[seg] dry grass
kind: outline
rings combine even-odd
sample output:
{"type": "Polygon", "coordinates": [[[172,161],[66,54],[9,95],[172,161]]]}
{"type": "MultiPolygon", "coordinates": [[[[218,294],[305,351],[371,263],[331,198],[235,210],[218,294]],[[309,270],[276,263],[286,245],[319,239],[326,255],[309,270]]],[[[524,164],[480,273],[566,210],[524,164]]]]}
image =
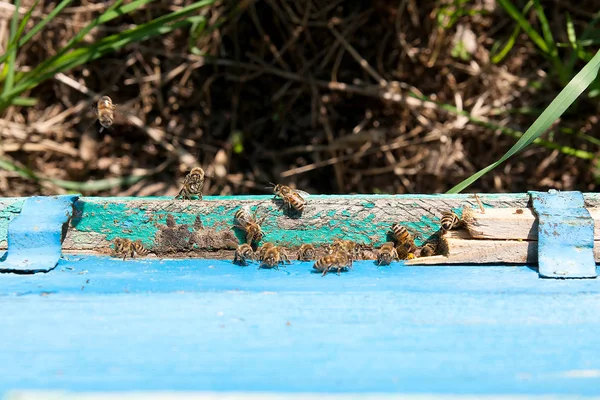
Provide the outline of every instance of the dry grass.
{"type": "MultiPolygon", "coordinates": [[[[295,2],[264,0],[239,3],[240,12],[232,15],[232,2],[223,2],[202,11],[211,25],[228,14],[235,17],[195,41],[199,56],[190,51],[188,30],[140,43],[44,83],[28,95],[40,99],[34,108],[9,107],[0,123],[0,156],[56,179],[81,182],[134,175],[148,176],[137,183],[84,192],[89,195],[175,195],[187,170],[198,162],[208,173],[205,194],[264,193],[268,182],[284,182],[314,193],[441,193],[505,153],[515,138],[469,122],[468,118],[437,105],[446,104],[486,121],[524,131],[536,116],[518,110],[544,108],[560,89],[551,75],[551,67],[523,34],[501,65],[492,64],[490,50],[496,41],[505,41],[516,24],[491,0],[471,1],[465,9],[469,11],[443,30],[439,19],[453,10],[451,1],[380,0],[369,2],[311,0],[295,2]],[[114,129],[99,133],[90,106],[100,93],[109,95],[120,105],[114,129]],[[457,32],[463,34],[463,44],[472,54],[462,59],[454,54],[457,32]],[[437,102],[423,101],[407,94],[411,91],[437,102]]],[[[595,160],[584,160],[536,145],[471,186],[471,191],[494,192],[555,188],[590,191],[596,188],[595,160]]],[[[82,2],[66,10],[19,53],[18,68],[29,69],[54,52],[107,5],[82,2]]],[[[596,103],[584,99],[545,139],[596,154],[599,148],[580,133],[594,136],[598,121],[596,103]],[[572,129],[578,135],[560,133],[558,127],[572,129]]],[[[90,33],[89,42],[190,3],[183,1],[156,1],[134,16],[126,16],[90,33]]],[[[37,183],[8,171],[0,171],[0,193],[5,196],[60,193],[66,190],[49,182],[37,183]]],[[[592,1],[585,1],[574,11],[565,2],[555,2],[550,22],[560,42],[567,10],[579,25],[589,18],[585,10],[595,12],[592,1]]],[[[0,31],[5,30],[12,12],[9,4],[0,2],[0,31]]],[[[53,2],[47,2],[33,15],[36,21],[50,10],[53,2]]],[[[7,38],[0,36],[0,43],[5,49],[7,38]]]]}

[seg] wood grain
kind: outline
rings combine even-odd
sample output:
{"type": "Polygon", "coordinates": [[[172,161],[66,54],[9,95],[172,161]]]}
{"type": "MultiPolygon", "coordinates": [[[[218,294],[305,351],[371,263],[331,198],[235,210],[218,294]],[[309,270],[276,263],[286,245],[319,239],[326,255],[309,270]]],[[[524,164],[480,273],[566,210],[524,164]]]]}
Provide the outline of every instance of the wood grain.
{"type": "MultiPolygon", "coordinates": [[[[538,230],[537,217],[531,208],[503,208],[487,209],[483,214],[476,208],[466,207],[463,211],[463,218],[466,228],[473,238],[482,239],[510,239],[537,240],[538,234],[538,230]]],[[[600,208],[592,207],[587,209],[595,222],[594,233],[594,240],[600,240],[600,208]]]]}

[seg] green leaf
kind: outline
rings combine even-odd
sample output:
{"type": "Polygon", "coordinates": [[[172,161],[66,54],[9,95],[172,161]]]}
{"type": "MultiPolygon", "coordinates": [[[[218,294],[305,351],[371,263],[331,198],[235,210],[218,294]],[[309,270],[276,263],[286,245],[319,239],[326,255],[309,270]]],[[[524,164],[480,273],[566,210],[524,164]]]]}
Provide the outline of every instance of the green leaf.
{"type": "Polygon", "coordinates": [[[65,53],[61,52],[49,62],[44,63],[43,68],[41,66],[20,75],[20,79],[13,89],[0,96],[0,111],[8,105],[12,99],[25,91],[35,87],[45,80],[53,77],[56,73],[63,72],[116,51],[130,44],[145,40],[154,36],[161,35],[202,20],[204,16],[189,16],[201,8],[214,3],[217,0],[204,0],[190,5],[172,13],[157,18],[149,22],[130,29],[104,38],[95,43],[65,53]]]}
{"type": "Polygon", "coordinates": [[[37,98],[23,97],[17,97],[13,99],[12,103],[13,105],[29,107],[34,106],[38,103],[38,99],[37,98]]]}
{"type": "Polygon", "coordinates": [[[498,160],[450,189],[447,193],[459,193],[475,182],[482,176],[495,168],[514,155],[521,151],[542,135],[575,101],[590,85],[597,78],[600,65],[600,50],[567,85],[536,120],[512,148],[498,160]]]}
{"type": "Polygon", "coordinates": [[[507,12],[521,27],[527,34],[530,38],[536,45],[541,50],[545,53],[549,54],[550,50],[544,40],[538,33],[531,25],[527,20],[523,14],[508,0],[499,0],[499,2],[502,6],[507,12]]]}
{"type": "MultiPolygon", "coordinates": [[[[12,89],[14,84],[14,78],[16,58],[17,50],[16,46],[7,52],[8,58],[3,72],[3,76],[6,76],[2,90],[2,94],[6,93],[12,89]]],[[[17,35],[19,14],[18,10],[20,6],[20,0],[15,0],[15,9],[12,18],[10,26],[10,30],[9,43],[17,42],[17,35]]]]}

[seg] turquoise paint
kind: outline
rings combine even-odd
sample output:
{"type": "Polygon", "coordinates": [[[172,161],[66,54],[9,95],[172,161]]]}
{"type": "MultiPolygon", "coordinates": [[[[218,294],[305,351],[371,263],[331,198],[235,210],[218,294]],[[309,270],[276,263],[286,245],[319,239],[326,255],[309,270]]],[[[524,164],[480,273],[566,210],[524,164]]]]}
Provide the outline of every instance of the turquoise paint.
{"type": "Polygon", "coordinates": [[[7,240],[8,226],[11,221],[20,213],[24,200],[23,198],[7,198],[1,199],[0,208],[0,246],[5,247],[7,246],[7,240]]]}
{"type": "MultiPolygon", "coordinates": [[[[265,240],[272,241],[289,246],[297,246],[303,243],[321,244],[330,242],[336,238],[344,238],[378,246],[386,241],[386,233],[392,223],[399,222],[406,226],[415,236],[417,244],[421,244],[439,228],[439,215],[421,217],[419,221],[376,221],[376,214],[362,215],[360,220],[353,219],[350,211],[320,210],[308,219],[300,219],[301,223],[306,223],[306,229],[296,225],[293,229],[276,228],[285,225],[280,218],[284,218],[280,203],[273,202],[273,195],[259,196],[207,196],[201,201],[188,201],[184,211],[173,212],[168,210],[170,204],[165,204],[166,211],[155,210],[151,212],[145,209],[132,209],[141,201],[159,202],[173,199],[169,197],[125,198],[82,198],[78,206],[83,216],[73,222],[73,226],[79,231],[99,233],[105,235],[107,240],[112,240],[119,235],[134,240],[139,239],[146,245],[151,247],[160,225],[165,225],[167,214],[171,214],[178,224],[186,224],[191,231],[196,217],[193,210],[197,209],[204,227],[220,231],[231,228],[234,223],[234,213],[246,202],[261,202],[250,206],[252,213],[258,209],[258,218],[266,217],[262,226],[265,233],[265,240]],[[211,206],[210,210],[201,205],[224,200],[231,204],[211,206]],[[321,227],[315,229],[315,224],[321,227]],[[328,222],[322,224],[323,219],[328,222]]],[[[436,199],[468,201],[471,205],[475,201],[473,196],[469,194],[461,195],[346,195],[338,196],[316,195],[309,198],[316,199],[339,200],[360,198],[363,210],[375,208],[374,200],[395,201],[402,199],[404,203],[417,200],[436,199]]],[[[503,201],[528,200],[527,194],[494,194],[480,195],[481,201],[503,201]]],[[[595,194],[585,194],[587,200],[600,200],[600,196],[595,194]]],[[[452,208],[458,215],[462,215],[462,206],[452,208]]],[[[244,235],[240,232],[235,231],[237,237],[242,241],[244,235]]]]}
{"type": "MultiPolygon", "coordinates": [[[[109,242],[118,237],[124,237],[134,240],[140,239],[144,245],[152,247],[159,226],[166,225],[167,214],[172,215],[177,225],[186,224],[191,232],[197,214],[186,212],[157,211],[153,216],[143,209],[132,209],[124,200],[114,203],[106,203],[94,202],[78,203],[77,207],[82,215],[74,219],[72,225],[79,231],[103,233],[109,242]],[[105,219],[97,217],[101,215],[106,215],[105,219]]],[[[275,229],[278,225],[274,219],[281,217],[281,212],[274,203],[269,203],[251,207],[252,212],[259,208],[263,213],[259,212],[258,217],[266,215],[265,221],[262,225],[265,235],[264,241],[270,241],[287,246],[298,246],[304,243],[320,245],[338,238],[350,239],[358,242],[378,246],[387,241],[386,233],[394,220],[375,222],[375,214],[370,214],[360,220],[353,219],[351,213],[346,210],[338,214],[333,210],[326,212],[328,219],[323,229],[311,229],[308,221],[306,230],[288,229],[275,229]]],[[[231,228],[234,223],[234,214],[240,206],[237,201],[230,206],[219,206],[212,208],[212,212],[204,214],[201,209],[199,215],[205,228],[212,228],[218,231],[231,228]]],[[[423,217],[419,222],[404,222],[405,226],[414,234],[417,244],[421,244],[439,227],[439,218],[434,219],[423,217]]],[[[244,234],[238,230],[234,230],[240,242],[244,239],[244,234]]]]}
{"type": "Polygon", "coordinates": [[[360,205],[364,208],[370,209],[375,207],[375,204],[372,202],[365,202],[360,205]]]}

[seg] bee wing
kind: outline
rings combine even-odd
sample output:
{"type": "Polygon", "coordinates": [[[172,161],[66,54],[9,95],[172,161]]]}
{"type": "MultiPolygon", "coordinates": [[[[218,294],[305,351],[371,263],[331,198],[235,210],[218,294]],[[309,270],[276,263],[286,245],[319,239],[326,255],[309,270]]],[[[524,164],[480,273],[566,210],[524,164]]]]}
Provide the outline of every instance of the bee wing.
{"type": "Polygon", "coordinates": [[[305,198],[310,196],[310,194],[304,191],[296,189],[293,190],[298,194],[303,197],[305,197],[305,198]]]}

